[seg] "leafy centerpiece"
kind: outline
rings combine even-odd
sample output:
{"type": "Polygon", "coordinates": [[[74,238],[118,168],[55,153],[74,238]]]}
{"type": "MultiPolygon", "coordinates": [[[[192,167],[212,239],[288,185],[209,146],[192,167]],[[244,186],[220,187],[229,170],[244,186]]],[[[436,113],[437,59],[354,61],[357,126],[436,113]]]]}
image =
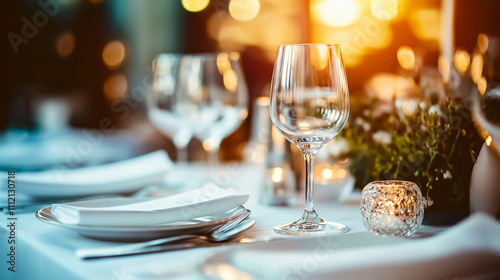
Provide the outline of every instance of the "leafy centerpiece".
{"type": "Polygon", "coordinates": [[[368,99],[364,97],[354,101],[351,120],[342,133],[343,141],[350,145],[346,156],[350,157],[350,171],[356,179],[356,188],[362,188],[371,181],[395,179],[413,181],[419,186],[426,201],[426,212],[454,213],[453,217],[447,216],[449,224],[469,213],[469,187],[472,169],[483,142],[475,129],[467,104],[439,83],[424,83],[420,82],[420,86],[414,90],[412,96],[385,100],[375,97],[368,99]]]}

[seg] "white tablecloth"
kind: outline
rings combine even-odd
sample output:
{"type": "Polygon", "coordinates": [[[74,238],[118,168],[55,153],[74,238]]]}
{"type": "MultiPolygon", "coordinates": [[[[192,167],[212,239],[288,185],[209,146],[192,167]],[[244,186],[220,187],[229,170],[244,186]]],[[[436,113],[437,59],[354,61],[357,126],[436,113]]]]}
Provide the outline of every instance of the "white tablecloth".
{"type": "MultiPolygon", "coordinates": [[[[206,279],[200,266],[207,257],[223,250],[232,250],[239,245],[220,247],[202,248],[125,257],[88,260],[81,260],[75,254],[75,250],[79,248],[92,248],[102,246],[108,246],[115,243],[87,239],[67,229],[52,226],[37,220],[32,212],[18,213],[16,215],[16,273],[8,271],[6,265],[8,246],[7,240],[9,232],[6,226],[8,223],[6,214],[1,214],[0,245],[1,250],[0,263],[0,279],[28,279],[32,280],[41,279],[206,279]]],[[[259,204],[258,199],[259,189],[262,185],[262,174],[257,167],[249,166],[231,165],[218,174],[237,191],[244,191],[251,194],[251,200],[245,205],[253,211],[251,217],[256,220],[256,225],[244,234],[251,236],[275,238],[282,237],[271,231],[274,225],[295,220],[302,214],[302,198],[300,197],[296,207],[272,207],[259,204]]],[[[319,203],[315,206],[319,214],[326,220],[347,224],[350,230],[346,235],[364,234],[369,235],[362,223],[358,202],[349,199],[346,203],[340,205],[326,202],[319,203]]],[[[419,233],[423,236],[431,235],[445,228],[420,227],[419,233]]]]}

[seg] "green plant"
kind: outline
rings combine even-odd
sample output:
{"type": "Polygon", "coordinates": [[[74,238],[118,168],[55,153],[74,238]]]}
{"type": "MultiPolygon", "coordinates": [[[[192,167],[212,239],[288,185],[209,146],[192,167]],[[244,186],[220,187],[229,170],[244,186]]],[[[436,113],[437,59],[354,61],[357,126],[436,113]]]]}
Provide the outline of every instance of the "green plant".
{"type": "Polygon", "coordinates": [[[409,98],[393,102],[392,110],[377,114],[377,107],[382,106],[379,100],[373,99],[368,102],[355,105],[348,124],[341,135],[349,142],[350,150],[348,155],[351,159],[350,170],[356,180],[356,188],[363,188],[369,181],[396,179],[412,181],[417,183],[426,199],[428,207],[432,205],[434,210],[461,210],[468,211],[469,184],[472,170],[477,154],[483,143],[475,129],[469,109],[460,100],[449,97],[441,103],[435,99],[425,101],[409,98]]]}

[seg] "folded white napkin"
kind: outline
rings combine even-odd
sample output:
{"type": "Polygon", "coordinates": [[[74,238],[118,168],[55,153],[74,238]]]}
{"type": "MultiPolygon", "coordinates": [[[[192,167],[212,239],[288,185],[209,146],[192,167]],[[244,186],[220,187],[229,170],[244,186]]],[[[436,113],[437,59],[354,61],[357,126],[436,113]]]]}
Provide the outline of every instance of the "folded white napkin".
{"type": "Polygon", "coordinates": [[[237,194],[233,192],[225,190],[214,185],[210,184],[205,187],[170,196],[158,198],[137,199],[101,200],[64,204],[53,204],[51,212],[61,223],[98,226],[138,226],[155,225],[178,221],[183,221],[202,216],[211,215],[232,209],[244,204],[250,197],[246,194],[237,194]]]}
{"type": "MultiPolygon", "coordinates": [[[[152,153],[121,161],[102,165],[72,169],[62,169],[55,167],[49,170],[38,172],[19,172],[15,174],[16,192],[18,193],[36,197],[64,197],[94,195],[116,193],[122,193],[137,190],[147,185],[163,181],[165,175],[173,164],[166,153],[163,151],[157,151],[152,153]]],[[[6,185],[0,185],[1,189],[6,190],[6,185]]]]}
{"type": "Polygon", "coordinates": [[[231,265],[260,279],[424,279],[499,279],[500,273],[500,223],[492,218],[483,214],[474,214],[463,222],[433,237],[422,239],[387,238],[356,234],[304,239],[300,240],[296,239],[244,248],[235,252],[230,255],[231,265]],[[362,246],[369,238],[372,246],[362,246]]]}

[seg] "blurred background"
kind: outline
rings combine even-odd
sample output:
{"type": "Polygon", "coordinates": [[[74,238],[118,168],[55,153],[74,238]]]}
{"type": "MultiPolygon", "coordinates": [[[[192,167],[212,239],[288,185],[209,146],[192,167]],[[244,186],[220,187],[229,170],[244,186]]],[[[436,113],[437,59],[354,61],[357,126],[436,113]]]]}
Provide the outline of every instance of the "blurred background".
{"type": "MultiPolygon", "coordinates": [[[[152,61],[159,53],[192,53],[222,51],[237,51],[241,53],[243,68],[250,96],[249,116],[238,130],[223,141],[221,148],[221,160],[239,160],[250,137],[253,103],[259,96],[268,96],[277,45],[310,42],[337,43],[341,45],[351,94],[353,98],[373,89],[380,94],[393,94],[410,86],[416,73],[430,69],[439,69],[441,75],[453,82],[453,75],[463,75],[473,64],[473,53],[488,36],[500,36],[500,1],[490,0],[464,1],[440,0],[190,0],[19,0],[3,2],[2,28],[4,36],[1,53],[4,71],[1,79],[4,86],[0,96],[0,131],[15,131],[26,134],[42,130],[56,130],[62,127],[85,128],[101,128],[103,119],[108,120],[105,125],[119,131],[137,154],[163,148],[174,150],[171,140],[159,133],[147,118],[144,101],[153,78],[152,61]]],[[[190,151],[201,151],[201,144],[195,140],[190,143],[190,151]]],[[[190,159],[194,160],[204,157],[204,153],[190,152],[190,159]]]]}

